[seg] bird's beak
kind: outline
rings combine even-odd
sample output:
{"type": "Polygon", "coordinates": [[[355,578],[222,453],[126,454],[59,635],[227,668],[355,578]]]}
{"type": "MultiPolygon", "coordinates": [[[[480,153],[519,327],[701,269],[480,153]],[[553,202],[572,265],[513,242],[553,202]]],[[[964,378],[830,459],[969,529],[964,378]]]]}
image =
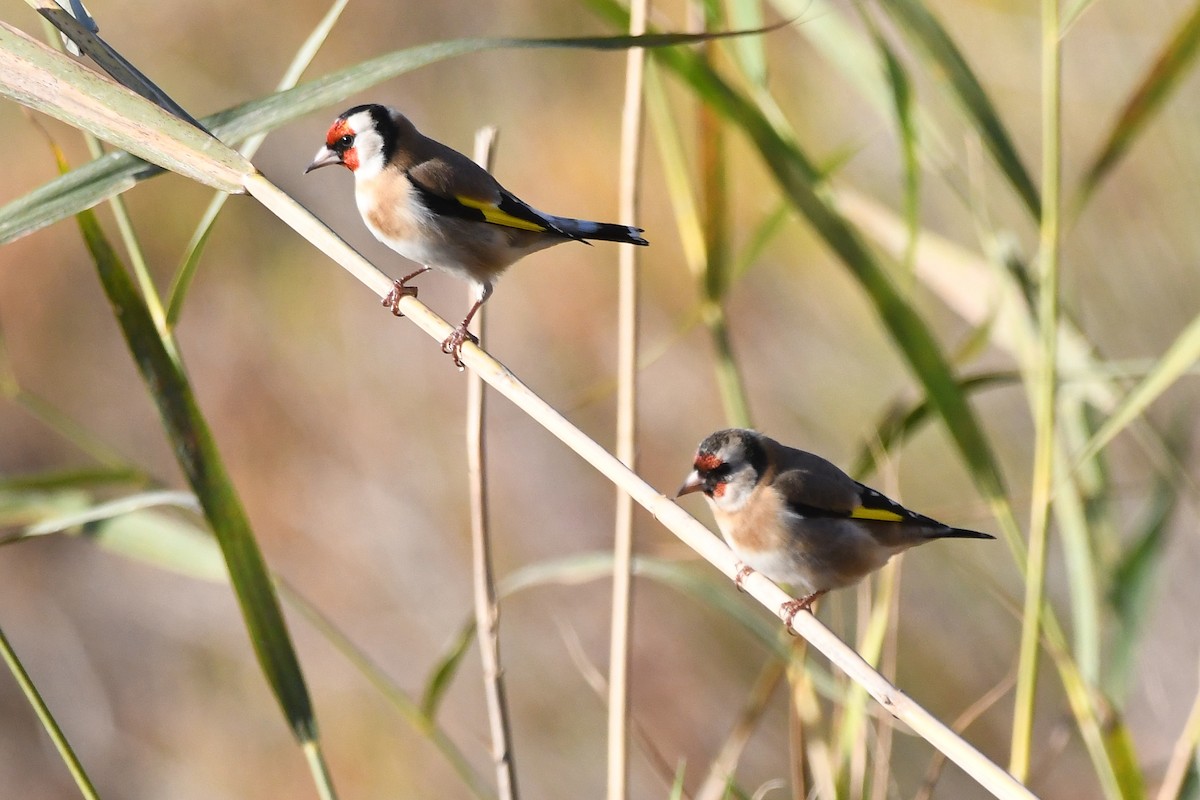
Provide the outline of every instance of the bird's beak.
{"type": "Polygon", "coordinates": [[[684,495],[699,491],[704,488],[704,480],[697,471],[693,470],[677,491],[676,498],[680,497],[684,495]]]}
{"type": "Polygon", "coordinates": [[[341,163],[341,158],[339,154],[327,147],[322,147],[317,153],[312,163],[305,169],[304,173],[306,174],[318,168],[341,163]]]}

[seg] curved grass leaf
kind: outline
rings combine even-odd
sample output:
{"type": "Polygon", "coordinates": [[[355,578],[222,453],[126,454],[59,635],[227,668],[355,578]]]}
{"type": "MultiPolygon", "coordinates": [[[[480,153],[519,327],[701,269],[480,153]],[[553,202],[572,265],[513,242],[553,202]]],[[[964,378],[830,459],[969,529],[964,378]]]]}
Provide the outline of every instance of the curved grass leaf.
{"type": "Polygon", "coordinates": [[[1137,643],[1146,630],[1151,596],[1158,587],[1159,571],[1168,541],[1171,520],[1179,499],[1179,493],[1169,480],[1159,479],[1152,491],[1144,520],[1139,524],[1137,535],[1122,554],[1112,573],[1107,600],[1112,607],[1117,625],[1108,660],[1107,685],[1111,693],[1120,700],[1125,694],[1138,654],[1137,643]]]}
{"type": "MultiPolygon", "coordinates": [[[[658,48],[757,33],[761,31],[739,31],[702,34],[652,34],[643,36],[577,37],[533,39],[511,38],[460,39],[422,45],[386,54],[307,82],[289,90],[262,97],[203,118],[200,123],[222,141],[235,144],[255,134],[270,131],[307,114],[318,111],[391,78],[447,58],[505,48],[574,48],[596,50],[622,50],[635,46],[658,48]]],[[[7,243],[83,210],[128,189],[141,180],[159,174],[160,170],[127,153],[108,155],[51,182],[32,193],[0,208],[0,244],[7,243]]],[[[18,32],[7,36],[0,25],[0,91],[34,108],[42,108],[9,92],[6,53],[12,35],[28,38],[18,32]]],[[[71,67],[73,76],[80,72],[91,83],[112,84],[95,73],[33,42],[71,67]]],[[[188,129],[189,141],[200,141],[206,135],[155,107],[159,114],[171,121],[171,130],[188,129]]],[[[100,137],[143,157],[148,153],[125,140],[117,140],[93,130],[100,137]]],[[[241,191],[239,184],[216,186],[224,191],[241,191]]],[[[131,91],[128,95],[146,103],[131,91]]],[[[150,130],[163,130],[154,123],[150,130]]]]}
{"type": "Polygon", "coordinates": [[[920,46],[934,62],[940,74],[945,76],[966,113],[973,121],[985,145],[996,161],[1004,175],[1028,208],[1033,218],[1039,219],[1041,215],[1041,204],[1038,192],[993,104],[956,44],[939,22],[920,0],[893,0],[880,4],[920,46]]]}
{"type": "Polygon", "coordinates": [[[309,696],[277,599],[247,517],[227,475],[206,422],[196,402],[184,372],[162,340],[135,285],[90,211],[77,216],[82,233],[95,262],[101,281],[135,361],[154,398],[179,463],[219,543],[259,663],[295,735],[302,742],[315,740],[318,734],[309,696]]]}
{"type": "MultiPolygon", "coordinates": [[[[926,396],[907,406],[899,402],[892,405],[875,426],[872,441],[863,445],[847,472],[859,479],[874,473],[878,466],[876,457],[878,453],[888,453],[912,437],[917,430],[928,420],[934,410],[926,396]]],[[[1012,371],[996,371],[963,378],[959,381],[960,392],[967,395],[995,386],[1020,382],[1020,374],[1012,371]]]]}
{"type": "Polygon", "coordinates": [[[1125,396],[1077,457],[1075,463],[1079,464],[1093,458],[1102,448],[1143,414],[1150,405],[1200,360],[1200,316],[1196,316],[1188,325],[1158,360],[1151,371],[1125,396]]]}
{"type": "Polygon", "coordinates": [[[1191,13],[1182,21],[1175,34],[1159,54],[1154,64],[1133,92],[1109,134],[1099,154],[1094,158],[1081,183],[1075,206],[1077,210],[1084,205],[1100,182],[1104,179],[1169,97],[1200,51],[1200,5],[1195,5],[1191,13]]]}
{"type": "MultiPolygon", "coordinates": [[[[633,574],[671,587],[707,607],[727,617],[759,641],[774,657],[786,662],[792,655],[789,642],[781,640],[778,627],[771,619],[729,590],[728,581],[718,578],[708,570],[698,570],[674,561],[636,555],[633,560],[633,574]]],[[[614,560],[611,552],[592,552],[532,564],[515,571],[499,583],[500,597],[509,597],[525,590],[552,585],[578,585],[611,577],[614,560]]],[[[459,631],[433,669],[426,683],[424,708],[432,719],[442,698],[452,682],[474,639],[474,616],[468,612],[459,631]]],[[[813,676],[815,685],[828,697],[838,696],[840,689],[830,674],[818,671],[813,676]]]]}

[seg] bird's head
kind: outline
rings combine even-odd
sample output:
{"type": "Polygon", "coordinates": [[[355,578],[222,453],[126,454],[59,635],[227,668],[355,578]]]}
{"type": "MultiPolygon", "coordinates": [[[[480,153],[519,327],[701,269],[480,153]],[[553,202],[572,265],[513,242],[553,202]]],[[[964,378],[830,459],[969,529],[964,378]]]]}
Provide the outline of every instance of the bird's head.
{"type": "Polygon", "coordinates": [[[382,171],[387,162],[396,140],[397,124],[391,110],[384,106],[375,104],[354,107],[342,113],[332,124],[327,132],[325,144],[317,153],[311,164],[306,168],[305,173],[328,165],[340,164],[348,168],[359,178],[370,177],[382,171]]]}
{"type": "Polygon", "coordinates": [[[677,492],[677,497],[700,491],[718,508],[725,511],[736,511],[746,502],[768,467],[768,453],[761,436],[753,431],[742,429],[728,429],[713,433],[701,442],[694,458],[693,469],[677,492]]]}

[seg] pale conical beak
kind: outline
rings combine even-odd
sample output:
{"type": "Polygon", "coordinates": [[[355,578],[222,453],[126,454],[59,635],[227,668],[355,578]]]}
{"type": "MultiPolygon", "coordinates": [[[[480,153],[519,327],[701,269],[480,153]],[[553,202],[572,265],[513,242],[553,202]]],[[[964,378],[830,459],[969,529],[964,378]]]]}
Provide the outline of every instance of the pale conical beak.
{"type": "Polygon", "coordinates": [[[692,471],[678,490],[676,496],[677,498],[687,494],[702,490],[704,486],[704,480],[697,471],[692,471]]]}
{"type": "Polygon", "coordinates": [[[322,167],[341,163],[342,160],[339,154],[327,147],[322,147],[317,153],[312,163],[304,171],[305,174],[322,167]]]}

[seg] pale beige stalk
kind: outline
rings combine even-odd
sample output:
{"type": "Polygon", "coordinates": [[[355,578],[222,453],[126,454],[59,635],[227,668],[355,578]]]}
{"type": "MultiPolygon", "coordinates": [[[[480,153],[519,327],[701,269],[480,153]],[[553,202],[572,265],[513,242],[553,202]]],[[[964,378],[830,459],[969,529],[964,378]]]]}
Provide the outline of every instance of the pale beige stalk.
{"type": "MultiPolygon", "coordinates": [[[[630,633],[632,608],[633,503],[628,494],[618,489],[616,496],[614,535],[614,557],[609,660],[607,800],[625,800],[628,794],[629,694],[630,633]]],[[[636,470],[636,440],[638,349],[638,291],[637,268],[640,248],[624,247],[619,249],[618,351],[616,421],[616,456],[632,470],[636,470]]],[[[627,52],[624,110],[622,117],[619,177],[619,221],[634,226],[638,217],[639,168],[642,146],[643,93],[645,53],[636,47],[627,52]]],[[[629,32],[632,36],[645,33],[648,0],[635,0],[631,3],[629,32]]]]}

